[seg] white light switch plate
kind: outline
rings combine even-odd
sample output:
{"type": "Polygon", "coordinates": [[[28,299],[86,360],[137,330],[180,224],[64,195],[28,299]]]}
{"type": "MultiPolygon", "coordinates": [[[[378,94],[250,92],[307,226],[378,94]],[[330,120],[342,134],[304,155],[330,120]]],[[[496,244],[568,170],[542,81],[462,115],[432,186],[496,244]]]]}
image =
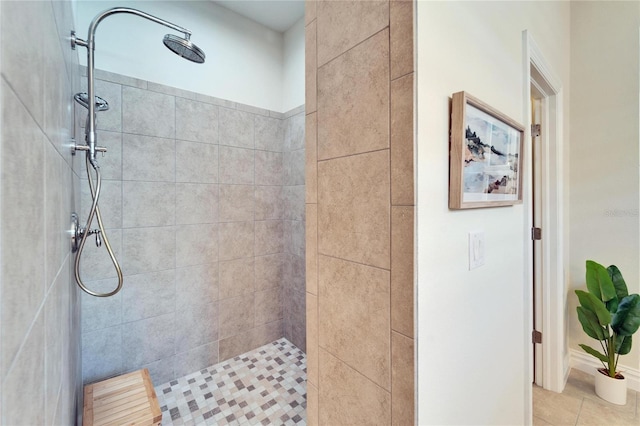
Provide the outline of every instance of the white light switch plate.
{"type": "Polygon", "coordinates": [[[470,231],[469,234],[469,270],[473,270],[485,264],[485,240],[483,231],[470,231]]]}

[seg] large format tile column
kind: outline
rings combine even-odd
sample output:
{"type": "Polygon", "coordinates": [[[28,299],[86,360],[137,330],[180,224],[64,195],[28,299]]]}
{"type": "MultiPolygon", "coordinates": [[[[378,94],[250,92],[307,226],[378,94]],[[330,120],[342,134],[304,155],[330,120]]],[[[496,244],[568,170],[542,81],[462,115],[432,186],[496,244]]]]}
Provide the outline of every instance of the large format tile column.
{"type": "Polygon", "coordinates": [[[307,288],[308,423],[332,425],[347,424],[414,424],[413,253],[414,211],[413,166],[413,1],[307,1],[306,16],[306,259],[307,288]]]}

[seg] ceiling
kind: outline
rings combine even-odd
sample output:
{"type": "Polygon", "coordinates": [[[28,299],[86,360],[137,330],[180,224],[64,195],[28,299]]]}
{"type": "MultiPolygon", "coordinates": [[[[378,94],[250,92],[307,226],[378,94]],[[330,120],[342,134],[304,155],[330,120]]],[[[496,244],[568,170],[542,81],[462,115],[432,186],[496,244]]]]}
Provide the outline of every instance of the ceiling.
{"type": "Polygon", "coordinates": [[[293,26],[293,24],[304,16],[304,0],[212,0],[217,4],[257,22],[273,30],[280,32],[284,32],[293,26]]]}

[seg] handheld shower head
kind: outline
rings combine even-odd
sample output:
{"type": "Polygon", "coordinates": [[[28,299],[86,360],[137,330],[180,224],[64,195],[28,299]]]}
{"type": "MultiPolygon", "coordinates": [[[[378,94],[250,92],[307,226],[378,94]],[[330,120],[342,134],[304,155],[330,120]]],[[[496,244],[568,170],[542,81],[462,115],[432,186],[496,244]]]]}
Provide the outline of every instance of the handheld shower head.
{"type": "Polygon", "coordinates": [[[163,42],[167,48],[168,48],[179,56],[196,63],[205,63],[205,53],[187,38],[182,38],[172,34],[168,34],[164,36],[163,42]]]}

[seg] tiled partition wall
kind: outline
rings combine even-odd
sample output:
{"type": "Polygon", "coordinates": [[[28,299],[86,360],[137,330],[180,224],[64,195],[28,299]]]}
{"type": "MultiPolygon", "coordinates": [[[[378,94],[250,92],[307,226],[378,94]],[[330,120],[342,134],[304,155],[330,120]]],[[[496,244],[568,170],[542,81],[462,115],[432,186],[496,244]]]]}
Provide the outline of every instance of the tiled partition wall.
{"type": "Polygon", "coordinates": [[[413,243],[414,196],[413,190],[413,1],[306,1],[306,106],[307,120],[306,163],[307,255],[308,421],[310,425],[365,424],[414,424],[413,243]]]}
{"type": "MultiPolygon", "coordinates": [[[[102,299],[82,294],[82,337],[83,379],[86,383],[145,367],[150,370],[154,383],[159,384],[195,371],[282,337],[284,331],[283,284],[287,263],[284,217],[290,221],[301,220],[301,215],[289,216],[287,204],[295,205],[295,195],[282,188],[285,169],[296,169],[289,161],[289,152],[282,147],[301,147],[304,136],[303,121],[289,118],[291,114],[276,113],[120,75],[97,71],[96,94],[109,102],[111,110],[98,113],[99,144],[108,147],[107,156],[99,158],[104,177],[100,206],[109,237],[123,270],[125,283],[121,292],[113,297],[102,299]]],[[[82,263],[82,272],[90,287],[103,291],[115,288],[115,272],[104,249],[97,249],[91,240],[82,263]]],[[[82,217],[87,215],[90,202],[87,180],[82,180],[82,217]]],[[[85,110],[78,115],[84,123],[85,110]]]]}
{"type": "Polygon", "coordinates": [[[26,425],[75,424],[76,404],[82,404],[80,374],[80,332],[78,292],[70,272],[71,255],[68,234],[71,212],[76,209],[78,177],[73,173],[69,141],[74,132],[72,96],[79,83],[78,55],[70,49],[68,38],[73,22],[71,3],[66,1],[1,1],[0,6],[1,91],[0,190],[0,271],[0,425],[26,425]]]}
{"type": "Polygon", "coordinates": [[[305,185],[305,145],[305,116],[303,108],[298,108],[295,114],[285,120],[284,167],[283,193],[284,209],[283,213],[284,225],[285,276],[283,294],[284,336],[298,347],[304,351],[306,346],[305,275],[305,185]]]}

